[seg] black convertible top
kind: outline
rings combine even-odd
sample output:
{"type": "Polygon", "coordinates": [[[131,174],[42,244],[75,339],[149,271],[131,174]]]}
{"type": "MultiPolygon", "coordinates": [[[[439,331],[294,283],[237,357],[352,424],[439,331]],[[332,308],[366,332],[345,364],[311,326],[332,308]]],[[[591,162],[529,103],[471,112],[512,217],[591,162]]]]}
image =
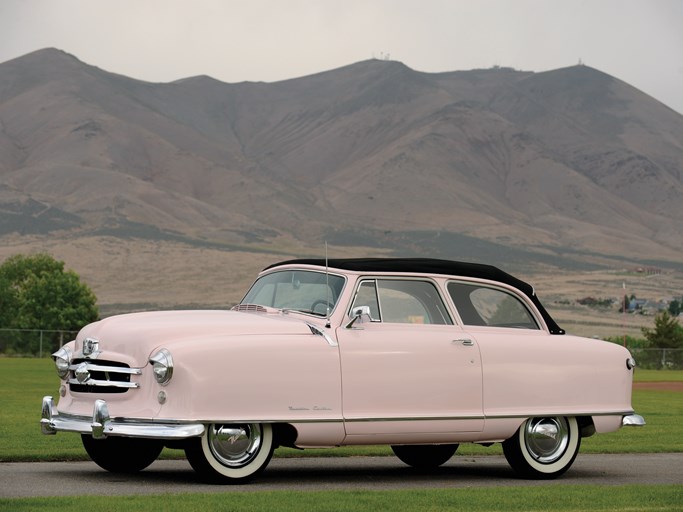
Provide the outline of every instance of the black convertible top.
{"type": "Polygon", "coordinates": [[[478,278],[504,283],[516,288],[529,297],[538,309],[545,321],[551,334],[565,334],[564,330],[560,328],[541,304],[531,285],[491,265],[426,258],[354,258],[350,259],[297,259],[284,261],[268,266],[264,270],[286,265],[311,265],[360,272],[395,272],[437,274],[478,278]]]}

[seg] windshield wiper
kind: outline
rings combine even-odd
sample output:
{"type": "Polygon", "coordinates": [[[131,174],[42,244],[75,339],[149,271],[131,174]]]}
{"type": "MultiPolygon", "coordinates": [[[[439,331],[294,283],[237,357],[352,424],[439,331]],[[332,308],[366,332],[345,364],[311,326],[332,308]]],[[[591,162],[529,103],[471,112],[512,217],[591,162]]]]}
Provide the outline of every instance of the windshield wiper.
{"type": "Polygon", "coordinates": [[[321,317],[326,317],[326,313],[323,313],[315,311],[309,309],[293,308],[281,308],[281,311],[286,314],[286,313],[293,312],[307,314],[309,314],[321,317]]]}

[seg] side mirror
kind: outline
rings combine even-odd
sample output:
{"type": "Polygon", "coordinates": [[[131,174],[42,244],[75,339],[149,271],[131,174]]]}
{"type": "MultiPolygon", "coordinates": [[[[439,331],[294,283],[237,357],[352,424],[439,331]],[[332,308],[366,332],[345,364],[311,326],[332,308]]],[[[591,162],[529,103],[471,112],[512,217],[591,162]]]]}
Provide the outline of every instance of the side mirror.
{"type": "Polygon", "coordinates": [[[361,324],[366,318],[371,321],[370,308],[369,306],[358,306],[353,308],[351,321],[345,326],[348,329],[352,328],[355,323],[360,320],[361,324]]]}

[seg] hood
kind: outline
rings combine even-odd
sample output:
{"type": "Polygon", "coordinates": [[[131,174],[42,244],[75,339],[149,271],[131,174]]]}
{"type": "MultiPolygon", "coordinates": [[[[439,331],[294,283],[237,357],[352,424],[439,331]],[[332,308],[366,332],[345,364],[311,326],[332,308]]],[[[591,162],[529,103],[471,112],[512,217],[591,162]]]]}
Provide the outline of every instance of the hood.
{"type": "Polygon", "coordinates": [[[304,321],[277,313],[249,313],[233,311],[159,311],[113,316],[91,324],[83,328],[78,335],[75,348],[76,353],[81,352],[84,338],[93,338],[98,341],[99,359],[122,361],[137,367],[144,366],[152,351],[163,346],[168,348],[179,342],[190,343],[194,340],[206,338],[229,338],[237,336],[260,335],[284,335],[311,334],[311,330],[304,321]]]}

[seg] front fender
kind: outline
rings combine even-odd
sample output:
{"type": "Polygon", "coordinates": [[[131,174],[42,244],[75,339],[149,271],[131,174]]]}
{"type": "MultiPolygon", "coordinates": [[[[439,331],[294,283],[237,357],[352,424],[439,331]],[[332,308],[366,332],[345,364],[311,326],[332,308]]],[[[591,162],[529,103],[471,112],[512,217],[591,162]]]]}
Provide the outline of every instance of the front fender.
{"type": "Polygon", "coordinates": [[[156,418],[189,421],[199,420],[208,422],[281,421],[341,420],[341,379],[338,347],[329,345],[321,335],[292,335],[243,335],[236,337],[205,338],[195,342],[166,347],[171,351],[174,362],[174,376],[167,386],[156,385],[156,394],[163,393],[164,401],[156,418]]]}

